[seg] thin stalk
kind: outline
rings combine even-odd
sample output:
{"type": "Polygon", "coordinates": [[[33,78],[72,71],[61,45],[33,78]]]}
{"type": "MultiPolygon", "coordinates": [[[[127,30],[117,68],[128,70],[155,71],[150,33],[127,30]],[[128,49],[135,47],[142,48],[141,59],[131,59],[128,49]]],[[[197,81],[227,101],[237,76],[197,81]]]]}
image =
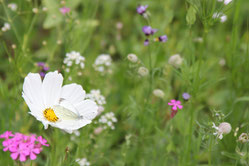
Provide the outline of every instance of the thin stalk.
{"type": "Polygon", "coordinates": [[[209,152],[208,165],[211,166],[212,164],[212,150],[213,140],[213,136],[211,136],[209,147],[209,152]]]}

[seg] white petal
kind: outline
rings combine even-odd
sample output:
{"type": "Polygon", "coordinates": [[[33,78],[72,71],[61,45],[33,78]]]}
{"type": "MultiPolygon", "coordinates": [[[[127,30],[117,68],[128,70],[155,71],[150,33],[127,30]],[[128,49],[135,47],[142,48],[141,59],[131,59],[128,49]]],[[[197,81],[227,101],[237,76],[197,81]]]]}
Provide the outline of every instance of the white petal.
{"type": "Polygon", "coordinates": [[[73,130],[77,130],[85,126],[86,125],[91,123],[91,121],[86,119],[73,119],[75,120],[71,119],[69,120],[61,119],[61,121],[57,121],[56,123],[50,123],[51,126],[59,128],[66,131],[66,132],[71,133],[70,131],[73,130]]]}
{"type": "Polygon", "coordinates": [[[82,101],[83,99],[84,101],[85,96],[85,92],[82,87],[82,86],[77,84],[73,83],[74,84],[64,85],[62,88],[61,96],[60,97],[64,99],[69,101],[70,103],[74,105],[82,101]]]}
{"type": "Polygon", "coordinates": [[[44,103],[47,109],[48,108],[59,103],[60,96],[62,87],[63,79],[62,75],[56,71],[54,72],[50,72],[47,74],[46,74],[42,84],[43,96],[44,103]]]}
{"type": "Polygon", "coordinates": [[[79,113],[81,117],[82,115],[84,119],[85,118],[89,120],[90,120],[94,119],[97,115],[98,111],[98,107],[96,103],[94,101],[90,100],[84,100],[79,103],[75,105],[75,107],[79,113]]]}
{"type": "Polygon", "coordinates": [[[44,109],[44,105],[42,95],[42,84],[40,75],[38,73],[34,74],[35,73],[29,73],[25,78],[23,86],[23,91],[22,95],[29,108],[31,112],[36,113],[34,112],[38,113],[44,109]]]}

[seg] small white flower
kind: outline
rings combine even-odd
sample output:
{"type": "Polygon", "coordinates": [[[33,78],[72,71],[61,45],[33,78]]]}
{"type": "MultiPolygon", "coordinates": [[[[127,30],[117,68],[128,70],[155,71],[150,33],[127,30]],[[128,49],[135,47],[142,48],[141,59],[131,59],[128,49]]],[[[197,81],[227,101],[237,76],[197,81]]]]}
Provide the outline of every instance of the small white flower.
{"type": "Polygon", "coordinates": [[[9,3],[11,4],[8,4],[8,9],[9,7],[12,11],[16,11],[17,9],[17,4],[13,3],[9,3]]]}
{"type": "Polygon", "coordinates": [[[224,4],[227,5],[231,2],[233,1],[231,0],[224,0],[224,4]]]}
{"type": "Polygon", "coordinates": [[[62,129],[69,133],[91,123],[92,119],[96,117],[98,108],[95,102],[91,100],[85,100],[85,92],[82,87],[82,86],[74,83],[62,86],[63,78],[61,74],[56,71],[47,73],[42,81],[39,73],[29,73],[25,78],[23,86],[23,91],[22,96],[27,104],[30,110],[30,114],[43,123],[45,129],[47,129],[49,125],[62,129]]]}
{"type": "Polygon", "coordinates": [[[223,24],[227,19],[227,16],[224,14],[222,14],[220,18],[220,20],[223,24]]]}
{"type": "Polygon", "coordinates": [[[156,97],[163,98],[165,94],[164,93],[161,89],[157,89],[153,90],[153,93],[156,97]]]}
{"type": "Polygon", "coordinates": [[[135,63],[139,60],[138,59],[136,55],[132,53],[131,53],[127,55],[127,58],[130,62],[135,63]]]}
{"type": "Polygon", "coordinates": [[[91,93],[86,94],[86,98],[94,101],[99,105],[101,106],[107,103],[106,102],[106,101],[104,96],[102,95],[101,94],[100,90],[98,89],[94,89],[89,92],[91,93]]]}
{"type": "Polygon", "coordinates": [[[111,71],[110,67],[112,63],[112,60],[110,55],[106,54],[102,54],[98,56],[95,61],[93,65],[94,69],[99,72],[104,73],[111,73],[111,71]]]}
{"type": "Polygon", "coordinates": [[[77,157],[76,162],[81,166],[90,166],[90,162],[88,162],[86,158],[80,158],[82,159],[78,158],[77,157]]]}
{"type": "Polygon", "coordinates": [[[242,143],[244,143],[249,142],[249,134],[247,133],[242,133],[239,137],[238,141],[242,143]]]}
{"type": "Polygon", "coordinates": [[[220,21],[220,22],[224,23],[227,19],[227,16],[225,14],[221,13],[219,13],[215,12],[213,15],[214,20],[215,19],[219,19],[220,21]]]}
{"type": "Polygon", "coordinates": [[[65,64],[66,64],[67,67],[70,67],[74,64],[79,65],[82,70],[85,66],[84,61],[85,61],[85,57],[81,56],[82,55],[78,52],[74,51],[71,52],[66,54],[66,56],[63,62],[65,64]]]}
{"type": "Polygon", "coordinates": [[[95,136],[96,135],[100,134],[103,130],[103,128],[101,127],[96,128],[94,131],[95,136]]]}
{"type": "Polygon", "coordinates": [[[203,43],[203,38],[201,37],[196,37],[195,39],[194,37],[194,42],[203,43]]]}
{"type": "Polygon", "coordinates": [[[115,128],[114,123],[118,122],[117,121],[117,118],[115,116],[113,112],[108,112],[110,113],[107,113],[101,116],[99,120],[99,124],[100,123],[103,125],[105,125],[101,128],[108,129],[106,128],[111,128],[113,131],[115,128]]]}
{"type": "Polygon", "coordinates": [[[173,55],[169,58],[168,63],[176,68],[179,68],[183,62],[183,60],[179,54],[174,54],[176,55],[173,55]]]}
{"type": "Polygon", "coordinates": [[[34,8],[32,9],[33,13],[37,14],[39,12],[38,8],[34,8]]]}
{"type": "Polygon", "coordinates": [[[223,67],[224,65],[225,67],[226,62],[224,58],[223,58],[219,60],[219,65],[223,67]]]}
{"type": "Polygon", "coordinates": [[[148,75],[149,72],[148,69],[142,66],[143,67],[139,67],[138,71],[139,75],[143,77],[148,75]]]}
{"type": "Polygon", "coordinates": [[[9,23],[4,23],[4,26],[2,27],[2,31],[5,32],[9,30],[10,30],[11,27],[9,23]]]}
{"type": "Polygon", "coordinates": [[[230,124],[226,122],[222,122],[218,127],[213,123],[212,129],[213,128],[217,131],[213,133],[213,135],[217,135],[218,138],[221,139],[223,138],[223,134],[227,134],[230,133],[232,128],[230,124]]]}

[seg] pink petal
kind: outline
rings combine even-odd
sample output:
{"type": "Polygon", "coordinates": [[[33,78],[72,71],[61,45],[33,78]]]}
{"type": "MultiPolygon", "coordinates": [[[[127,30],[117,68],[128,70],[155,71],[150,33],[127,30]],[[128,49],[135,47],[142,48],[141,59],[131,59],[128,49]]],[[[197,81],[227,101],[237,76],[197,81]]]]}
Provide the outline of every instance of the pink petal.
{"type": "Polygon", "coordinates": [[[175,103],[177,101],[173,99],[174,100],[169,100],[172,102],[170,103],[175,103]]]}
{"type": "Polygon", "coordinates": [[[182,105],[178,105],[178,108],[181,109],[184,107],[182,105]]]}
{"type": "Polygon", "coordinates": [[[6,152],[8,149],[8,147],[7,147],[2,150],[6,152]]]}
{"type": "Polygon", "coordinates": [[[172,103],[168,103],[168,105],[175,105],[172,103]]]}
{"type": "Polygon", "coordinates": [[[26,161],[26,156],[21,154],[19,160],[22,162],[26,161]]]}
{"type": "Polygon", "coordinates": [[[177,104],[181,104],[181,102],[180,101],[176,101],[177,104]]]}
{"type": "Polygon", "coordinates": [[[177,110],[177,106],[175,104],[172,108],[172,110],[176,111],[177,110]]]}
{"type": "Polygon", "coordinates": [[[30,158],[31,160],[35,160],[37,157],[34,153],[30,153],[30,158]]]}
{"type": "Polygon", "coordinates": [[[11,156],[12,159],[15,160],[17,159],[19,154],[16,152],[17,153],[12,153],[11,156]]]}

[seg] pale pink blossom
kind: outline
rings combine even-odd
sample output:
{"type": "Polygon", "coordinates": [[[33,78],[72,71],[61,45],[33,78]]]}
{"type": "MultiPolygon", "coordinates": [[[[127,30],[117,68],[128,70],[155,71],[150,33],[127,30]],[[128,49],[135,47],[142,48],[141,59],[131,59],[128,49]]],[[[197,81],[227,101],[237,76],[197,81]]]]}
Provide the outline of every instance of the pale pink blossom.
{"type": "Polygon", "coordinates": [[[65,14],[70,12],[70,8],[65,7],[61,7],[63,8],[60,8],[60,11],[64,16],[65,14]]]}

